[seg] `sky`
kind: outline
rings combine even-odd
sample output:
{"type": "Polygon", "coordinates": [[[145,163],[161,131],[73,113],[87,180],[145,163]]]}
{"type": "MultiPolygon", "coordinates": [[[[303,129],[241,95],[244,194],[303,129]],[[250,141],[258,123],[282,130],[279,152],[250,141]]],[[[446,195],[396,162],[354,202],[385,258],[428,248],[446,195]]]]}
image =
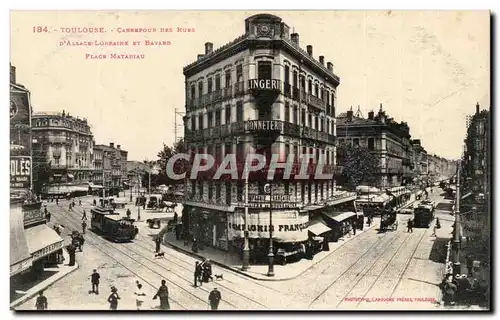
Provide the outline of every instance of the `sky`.
{"type": "MultiPolygon", "coordinates": [[[[196,59],[197,54],[204,52],[204,42],[213,42],[216,49],[245,33],[244,18],[260,12],[238,11],[115,11],[51,11],[11,12],[11,39],[10,62],[17,67],[17,80],[31,91],[34,112],[65,111],[75,116],[88,118],[97,144],[113,142],[129,152],[129,160],[154,159],[164,143],[171,145],[174,140],[174,125],[175,109],[183,111],[185,103],[183,67],[196,59]],[[154,47],[106,48],[105,52],[145,54],[144,60],[111,60],[85,59],[86,53],[97,54],[100,49],[60,46],[60,40],[97,40],[130,41],[147,40],[172,42],[169,46],[154,47]],[[192,28],[195,32],[116,33],[118,28],[192,28]],[[60,27],[102,27],[108,31],[103,34],[63,34],[60,27]],[[33,32],[33,26],[47,26],[49,32],[33,32]]],[[[459,158],[465,135],[466,116],[474,113],[477,101],[483,109],[490,109],[490,15],[485,11],[265,11],[280,16],[300,37],[301,47],[312,44],[316,60],[320,54],[333,63],[335,72],[340,78],[337,114],[359,106],[364,116],[371,110],[377,110],[381,102],[388,115],[399,121],[408,121],[412,138],[420,139],[426,151],[451,159],[459,158]]],[[[177,116],[178,123],[182,123],[182,116],[177,116]]],[[[178,127],[179,138],[183,128],[178,127]]]]}

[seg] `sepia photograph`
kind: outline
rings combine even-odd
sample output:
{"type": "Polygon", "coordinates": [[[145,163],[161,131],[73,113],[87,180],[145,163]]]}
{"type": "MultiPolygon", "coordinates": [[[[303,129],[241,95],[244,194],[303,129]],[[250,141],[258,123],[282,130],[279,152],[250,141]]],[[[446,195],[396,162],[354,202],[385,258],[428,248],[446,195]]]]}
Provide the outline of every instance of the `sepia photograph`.
{"type": "Polygon", "coordinates": [[[33,311],[202,311],[209,312],[232,311],[491,311],[492,186],[491,139],[491,12],[486,10],[410,10],[180,11],[156,10],[42,11],[10,10],[10,309],[16,312],[33,311]]]}

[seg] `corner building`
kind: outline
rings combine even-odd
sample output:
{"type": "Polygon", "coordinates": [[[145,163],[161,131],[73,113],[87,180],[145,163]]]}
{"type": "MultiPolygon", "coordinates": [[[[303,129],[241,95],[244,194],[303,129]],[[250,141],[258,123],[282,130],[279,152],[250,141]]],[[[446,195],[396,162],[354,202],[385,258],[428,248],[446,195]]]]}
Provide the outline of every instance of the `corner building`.
{"type": "MultiPolygon", "coordinates": [[[[306,51],[300,48],[298,34],[290,32],[289,27],[277,16],[266,14],[258,14],[245,19],[245,34],[214,51],[212,43],[205,43],[205,54],[199,54],[197,60],[184,68],[186,92],[185,143],[191,153],[211,154],[219,164],[226,154],[235,154],[239,165],[239,180],[223,179],[216,180],[209,176],[200,176],[195,180],[185,180],[186,199],[184,204],[183,223],[188,233],[202,244],[218,248],[222,250],[241,249],[245,226],[245,181],[240,178],[245,155],[253,153],[262,154],[269,160],[272,154],[279,154],[279,161],[286,161],[288,155],[293,155],[296,160],[303,154],[313,154],[311,169],[321,158],[325,166],[324,173],[333,171],[335,163],[335,119],[336,91],[340,79],[334,74],[333,65],[321,56],[316,60],[313,55],[313,47],[308,45],[306,51]]],[[[296,243],[308,240],[309,208],[313,206],[319,207],[334,196],[335,188],[334,180],[291,180],[278,179],[267,181],[264,169],[261,173],[248,178],[248,204],[247,227],[251,250],[256,254],[261,251],[266,256],[269,242],[270,209],[272,212],[273,237],[276,248],[291,242],[296,243]]]]}

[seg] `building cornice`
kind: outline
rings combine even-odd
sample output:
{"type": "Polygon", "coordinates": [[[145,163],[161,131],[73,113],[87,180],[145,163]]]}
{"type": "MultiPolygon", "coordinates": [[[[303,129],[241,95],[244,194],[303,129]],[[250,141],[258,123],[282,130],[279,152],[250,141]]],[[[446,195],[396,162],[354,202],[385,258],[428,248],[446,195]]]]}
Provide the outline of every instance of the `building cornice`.
{"type": "Polygon", "coordinates": [[[328,83],[336,88],[340,82],[340,78],[317,61],[301,48],[285,39],[274,40],[268,39],[264,40],[254,39],[248,39],[246,35],[242,35],[231,42],[209,54],[190,64],[183,68],[183,73],[186,77],[190,77],[202,71],[239,53],[262,44],[277,49],[282,49],[293,56],[298,61],[302,61],[303,65],[309,69],[317,75],[321,76],[324,81],[319,81],[328,83]]]}

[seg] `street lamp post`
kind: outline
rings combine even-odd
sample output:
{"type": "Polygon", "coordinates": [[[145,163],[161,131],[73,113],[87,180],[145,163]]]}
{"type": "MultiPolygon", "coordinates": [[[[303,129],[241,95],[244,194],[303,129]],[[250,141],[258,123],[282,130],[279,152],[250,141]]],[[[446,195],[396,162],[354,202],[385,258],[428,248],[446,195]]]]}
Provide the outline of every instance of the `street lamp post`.
{"type": "Polygon", "coordinates": [[[248,177],[245,181],[245,197],[244,206],[245,204],[244,213],[245,226],[244,229],[244,239],[243,258],[243,264],[241,270],[245,271],[249,269],[249,251],[248,228],[247,224],[248,222],[248,177]]]}
{"type": "Polygon", "coordinates": [[[455,211],[454,210],[455,220],[454,227],[455,225],[454,249],[455,253],[454,256],[454,260],[453,271],[454,275],[461,275],[460,254],[460,197],[460,180],[461,162],[459,159],[458,164],[456,188],[455,211]]]}
{"type": "Polygon", "coordinates": [[[273,241],[273,237],[272,239],[273,233],[272,212],[272,185],[273,184],[269,183],[269,190],[270,198],[269,202],[270,206],[269,211],[269,248],[268,259],[269,257],[268,271],[267,276],[272,277],[274,277],[274,258],[273,241]]]}
{"type": "MultiPolygon", "coordinates": [[[[137,202],[138,210],[138,216],[137,221],[140,221],[141,220],[140,213],[140,208],[141,204],[138,200],[137,202]]],[[[141,182],[139,173],[137,173],[137,175],[139,183],[139,192],[140,190],[141,182]]],[[[139,200],[139,195],[138,198],[139,200]]]]}

